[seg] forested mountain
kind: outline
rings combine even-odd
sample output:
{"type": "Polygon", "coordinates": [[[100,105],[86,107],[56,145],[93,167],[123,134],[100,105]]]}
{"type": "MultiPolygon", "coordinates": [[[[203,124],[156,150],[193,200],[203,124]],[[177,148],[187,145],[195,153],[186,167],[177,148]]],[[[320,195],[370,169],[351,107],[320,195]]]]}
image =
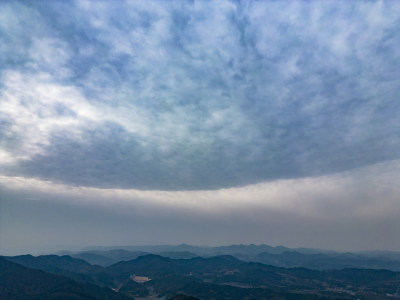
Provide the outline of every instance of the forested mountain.
{"type": "Polygon", "coordinates": [[[312,270],[304,268],[284,268],[253,262],[245,262],[229,255],[215,256],[206,258],[198,257],[187,259],[173,259],[151,254],[128,261],[122,261],[107,267],[93,266],[82,260],[75,259],[68,256],[20,256],[7,258],[30,267],[37,268],[58,274],[63,274],[82,282],[94,282],[100,285],[112,288],[120,293],[130,297],[160,297],[169,298],[179,294],[191,296],[201,299],[356,299],[400,299],[400,273],[387,270],[382,270],[347,268],[340,270],[312,270]]]}
{"type": "Polygon", "coordinates": [[[108,300],[123,300],[130,299],[125,296],[117,293],[107,288],[102,288],[92,284],[79,283],[67,277],[58,275],[50,274],[46,272],[39,270],[30,269],[13,262],[7,260],[3,257],[0,257],[0,299],[5,300],[35,299],[58,300],[85,300],[89,299],[108,300]]]}
{"type": "Polygon", "coordinates": [[[396,271],[400,271],[400,260],[396,260],[384,257],[372,257],[364,255],[349,253],[340,253],[328,254],[318,253],[306,254],[293,251],[287,251],[279,254],[275,254],[267,252],[260,253],[254,256],[249,257],[249,256],[244,257],[240,255],[237,255],[238,258],[282,267],[303,267],[318,270],[332,269],[355,268],[386,269],[396,271]]]}
{"type": "Polygon", "coordinates": [[[323,250],[303,248],[295,248],[293,249],[282,246],[273,247],[268,245],[237,245],[214,247],[202,247],[183,244],[174,246],[128,246],[124,249],[93,249],[80,252],[64,252],[72,257],[86,260],[92,264],[96,264],[106,267],[121,261],[128,261],[147,254],[154,254],[175,259],[200,257],[208,257],[220,255],[231,255],[241,260],[251,262],[259,262],[280,267],[303,267],[318,270],[352,268],[385,269],[395,271],[400,271],[400,253],[384,251],[376,251],[353,253],[346,253],[323,250]]]}
{"type": "Polygon", "coordinates": [[[81,259],[77,259],[66,255],[62,256],[52,255],[44,255],[35,257],[31,255],[20,255],[22,256],[7,257],[7,259],[25,266],[29,268],[38,269],[55,274],[67,276],[77,281],[97,284],[100,286],[113,286],[114,282],[112,277],[104,271],[102,267],[96,265],[92,265],[81,259]]]}

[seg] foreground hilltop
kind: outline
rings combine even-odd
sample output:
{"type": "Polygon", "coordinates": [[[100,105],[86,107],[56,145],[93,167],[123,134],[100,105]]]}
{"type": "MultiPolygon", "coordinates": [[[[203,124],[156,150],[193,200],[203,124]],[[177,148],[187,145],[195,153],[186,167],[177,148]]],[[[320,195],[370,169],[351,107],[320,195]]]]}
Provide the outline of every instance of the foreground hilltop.
{"type": "Polygon", "coordinates": [[[100,287],[96,285],[87,283],[77,282],[65,276],[51,274],[40,270],[27,268],[19,264],[7,260],[3,257],[0,257],[0,299],[10,300],[29,299],[36,299],[57,300],[61,299],[70,300],[85,300],[89,299],[108,300],[129,300],[127,296],[117,293],[108,288],[100,287]]]}

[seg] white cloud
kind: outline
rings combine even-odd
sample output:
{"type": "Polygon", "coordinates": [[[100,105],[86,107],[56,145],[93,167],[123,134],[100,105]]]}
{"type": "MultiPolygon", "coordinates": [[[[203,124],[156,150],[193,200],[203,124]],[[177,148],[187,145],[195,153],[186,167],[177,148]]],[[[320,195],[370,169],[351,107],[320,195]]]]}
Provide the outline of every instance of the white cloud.
{"type": "Polygon", "coordinates": [[[0,149],[0,165],[14,163],[16,159],[12,154],[4,150],[0,149]]]}
{"type": "MultiPolygon", "coordinates": [[[[63,139],[83,147],[89,142],[81,136],[98,132],[106,127],[121,128],[130,144],[121,150],[133,165],[144,165],[140,158],[146,156],[146,162],[169,156],[166,165],[170,174],[197,174],[196,163],[187,163],[184,170],[176,170],[182,161],[204,159],[204,166],[225,160],[218,168],[234,174],[227,179],[221,186],[241,184],[241,175],[246,183],[276,178],[326,174],[398,157],[396,150],[400,142],[397,133],[400,124],[396,114],[399,108],[395,101],[399,91],[397,63],[400,58],[399,41],[396,33],[398,7],[388,2],[359,4],[304,2],[166,2],[121,2],[115,3],[78,1],[61,6],[58,2],[49,7],[8,3],[0,13],[3,44],[0,48],[5,64],[2,74],[0,117],[7,125],[7,131],[1,134],[1,144],[12,161],[34,159],[37,154],[46,156],[52,145],[63,139]],[[133,142],[145,156],[129,156],[133,142]],[[370,147],[371,140],[377,141],[374,147],[370,147]],[[366,153],[364,158],[355,153],[366,153]]],[[[121,141],[109,147],[123,147],[121,141]]],[[[56,169],[66,168],[52,161],[56,169]]],[[[200,186],[201,176],[193,181],[200,186]]],[[[103,175],[90,170],[94,177],[103,175]]],[[[183,179],[178,176],[172,186],[183,179]]]]}
{"type": "Polygon", "coordinates": [[[19,138],[22,141],[17,146],[8,145],[13,151],[17,157],[22,155],[26,159],[36,154],[43,153],[49,144],[52,133],[59,131],[66,131],[75,138],[79,139],[79,135],[81,128],[86,122],[96,120],[98,114],[96,109],[92,106],[86,103],[85,99],[76,88],[69,86],[65,86],[53,81],[53,79],[49,74],[45,73],[26,74],[13,71],[9,71],[4,73],[3,80],[4,87],[1,93],[0,112],[3,117],[3,119],[11,123],[8,134],[19,138]],[[57,110],[65,110],[65,114],[57,110]]]}

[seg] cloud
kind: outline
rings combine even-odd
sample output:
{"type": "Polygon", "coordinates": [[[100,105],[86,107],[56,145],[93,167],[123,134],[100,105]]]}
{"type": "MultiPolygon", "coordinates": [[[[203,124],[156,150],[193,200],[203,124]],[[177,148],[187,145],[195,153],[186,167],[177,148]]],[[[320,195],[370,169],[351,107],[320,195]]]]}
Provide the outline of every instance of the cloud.
{"type": "Polygon", "coordinates": [[[392,2],[359,3],[277,2],[215,2],[194,1],[167,3],[156,1],[144,4],[140,2],[116,3],[78,1],[69,3],[49,2],[36,3],[6,2],[1,4],[1,43],[0,52],[3,66],[0,89],[0,124],[4,129],[0,134],[2,174],[50,180],[61,184],[105,188],[180,190],[218,189],[264,182],[270,180],[322,176],[399,158],[400,105],[397,99],[400,91],[398,18],[399,8],[392,2]]]}
{"type": "Polygon", "coordinates": [[[400,102],[400,45],[399,24],[400,5],[387,1],[354,3],[344,2],[245,1],[115,2],[96,1],[54,2],[2,1],[0,5],[0,220],[0,245],[9,245],[9,251],[28,249],[33,245],[43,249],[57,243],[66,245],[180,242],[213,244],[256,242],[341,249],[381,248],[398,249],[399,216],[400,102]]]}
{"type": "Polygon", "coordinates": [[[104,189],[89,187],[80,187],[20,177],[0,176],[0,246],[1,253],[23,253],[35,251],[40,253],[68,248],[92,245],[169,244],[184,242],[198,244],[265,243],[275,245],[302,246],[346,250],[375,249],[400,249],[398,234],[400,228],[399,217],[399,187],[400,161],[396,160],[367,167],[326,176],[281,180],[236,188],[221,189],[212,191],[148,191],[128,189],[104,189]]]}
{"type": "Polygon", "coordinates": [[[284,212],[319,219],[338,218],[333,212],[338,213],[342,217],[380,218],[391,215],[397,216],[400,212],[397,206],[400,191],[396,184],[399,179],[400,161],[396,160],[350,171],[324,176],[295,179],[284,179],[236,188],[196,191],[174,191],[126,189],[104,189],[89,187],[78,187],[30,178],[4,176],[0,176],[0,183],[5,190],[22,192],[28,195],[36,195],[34,199],[42,197],[79,204],[86,203],[101,203],[111,208],[132,205],[164,206],[178,210],[182,210],[221,215],[257,209],[268,211],[284,212]]]}

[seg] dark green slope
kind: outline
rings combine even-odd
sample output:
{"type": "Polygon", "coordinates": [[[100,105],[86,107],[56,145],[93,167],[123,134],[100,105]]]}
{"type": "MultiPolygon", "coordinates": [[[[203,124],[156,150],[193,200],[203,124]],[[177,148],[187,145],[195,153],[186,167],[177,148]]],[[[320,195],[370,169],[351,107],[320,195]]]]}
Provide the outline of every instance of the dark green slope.
{"type": "Polygon", "coordinates": [[[326,270],[322,271],[303,268],[284,268],[252,262],[244,262],[228,255],[217,256],[206,258],[197,257],[188,259],[172,259],[156,255],[145,255],[129,261],[123,261],[105,268],[98,266],[93,266],[84,261],[65,256],[60,257],[56,256],[22,256],[10,258],[31,267],[65,275],[78,281],[95,283],[113,288],[118,288],[120,293],[135,297],[157,294],[161,296],[170,297],[179,294],[188,295],[204,299],[326,299],[326,297],[333,299],[400,299],[400,273],[386,270],[360,269],[326,270]],[[132,280],[132,275],[149,277],[151,280],[144,283],[137,283],[132,280]]]}
{"type": "MultiPolygon", "coordinates": [[[[71,257],[84,260],[88,262],[93,265],[98,265],[103,267],[106,266],[111,265],[118,262],[120,260],[114,260],[108,257],[101,255],[93,253],[87,252],[81,252],[83,253],[74,254],[70,255],[71,257]]],[[[133,258],[132,258],[130,259],[135,259],[133,258]]]]}
{"type": "MultiPolygon", "coordinates": [[[[233,300],[252,299],[270,299],[289,300],[293,299],[304,300],[321,300],[334,299],[330,297],[318,296],[311,293],[306,294],[274,291],[269,289],[261,288],[244,288],[228,285],[222,285],[210,283],[188,277],[171,276],[152,280],[143,284],[148,288],[153,290],[162,297],[170,297],[174,295],[189,295],[201,299],[229,299],[233,300]]],[[[350,299],[344,297],[340,299],[350,299]]]]}
{"type": "Polygon", "coordinates": [[[178,260],[174,260],[156,255],[151,255],[140,256],[137,259],[129,261],[123,261],[113,265],[106,268],[107,273],[112,275],[117,281],[122,282],[128,278],[132,275],[145,276],[152,278],[158,278],[171,275],[172,274],[179,275],[185,272],[188,268],[178,260]]]}
{"type": "Polygon", "coordinates": [[[7,257],[7,260],[17,263],[29,268],[42,270],[50,273],[63,275],[81,282],[93,283],[102,286],[113,286],[113,280],[111,276],[106,273],[102,267],[90,264],[82,259],[73,258],[67,255],[62,256],[52,255],[44,255],[35,257],[31,255],[20,255],[22,256],[7,257]]]}
{"type": "Polygon", "coordinates": [[[74,258],[81,259],[85,260],[91,264],[95,264],[104,267],[117,263],[121,261],[127,261],[135,259],[140,256],[142,256],[151,253],[140,251],[132,251],[124,249],[113,249],[109,250],[90,250],[79,252],[65,252],[62,254],[66,254],[74,258]]]}
{"type": "Polygon", "coordinates": [[[397,296],[400,279],[400,273],[386,270],[354,269],[332,270],[325,271],[311,270],[303,268],[291,268],[293,269],[275,267],[258,263],[247,263],[230,256],[219,256],[208,258],[179,259],[175,260],[155,255],[146,255],[135,260],[119,263],[106,268],[107,272],[119,280],[126,280],[130,275],[147,276],[153,279],[145,284],[145,286],[154,288],[160,293],[168,296],[168,292],[176,293],[180,292],[202,298],[205,292],[199,292],[210,289],[203,284],[212,284],[210,291],[219,290],[218,295],[223,291],[233,288],[237,289],[235,293],[257,294],[270,292],[287,294],[288,293],[297,293],[306,295],[312,298],[314,294],[339,298],[347,298],[351,299],[357,296],[370,299],[388,299],[397,296]],[[193,288],[188,289],[189,283],[193,288]]]}
{"type": "Polygon", "coordinates": [[[97,300],[127,300],[127,297],[118,294],[107,288],[102,288],[92,284],[79,283],[69,278],[63,276],[51,274],[40,270],[29,269],[16,263],[7,260],[3,257],[0,257],[0,299],[5,300],[30,299],[35,300],[39,299],[48,300],[86,300],[90,299],[97,300]]]}
{"type": "Polygon", "coordinates": [[[180,294],[178,295],[177,295],[168,299],[169,300],[199,300],[199,299],[194,297],[180,294]]]}
{"type": "Polygon", "coordinates": [[[148,289],[141,284],[138,283],[132,280],[127,280],[127,282],[121,286],[121,287],[118,292],[128,296],[135,297],[144,297],[148,295],[149,293],[148,289]]]}
{"type": "Polygon", "coordinates": [[[322,270],[333,269],[354,268],[377,269],[387,269],[395,271],[400,271],[400,261],[382,257],[370,257],[349,253],[343,253],[325,254],[321,253],[315,254],[306,254],[293,251],[286,251],[286,252],[275,254],[267,252],[260,253],[255,256],[243,256],[243,259],[250,261],[255,261],[276,266],[289,268],[292,267],[304,267],[310,269],[322,270]]]}
{"type": "Polygon", "coordinates": [[[226,285],[220,285],[208,283],[198,283],[194,282],[185,286],[180,291],[189,295],[194,295],[200,299],[217,300],[253,300],[257,299],[280,300],[329,300],[333,298],[308,294],[302,294],[279,292],[258,288],[242,288],[226,285]]]}
{"type": "Polygon", "coordinates": [[[216,247],[200,247],[187,245],[183,245],[173,246],[151,246],[125,247],[128,249],[89,250],[82,252],[70,254],[72,257],[81,258],[93,264],[98,264],[102,266],[108,266],[118,262],[131,260],[143,255],[150,254],[154,254],[175,259],[183,258],[186,259],[199,256],[206,257],[221,255],[231,255],[243,261],[256,262],[287,268],[300,267],[319,270],[351,268],[380,269],[386,269],[394,271],[400,271],[400,252],[380,251],[349,253],[344,253],[332,251],[314,249],[300,248],[291,249],[286,247],[280,246],[274,247],[266,245],[236,245],[216,247]]]}
{"type": "Polygon", "coordinates": [[[142,275],[152,277],[158,277],[171,274],[180,275],[186,272],[199,272],[204,273],[209,271],[214,272],[217,270],[229,270],[245,263],[231,256],[226,255],[222,256],[217,256],[206,258],[197,257],[189,259],[171,259],[157,255],[149,254],[130,261],[123,261],[106,268],[107,272],[115,274],[131,274],[142,275]]]}
{"type": "Polygon", "coordinates": [[[101,270],[102,268],[98,266],[94,266],[85,261],[81,259],[77,259],[67,255],[60,256],[56,255],[43,255],[39,256],[25,255],[19,255],[21,256],[6,257],[7,260],[15,262],[31,268],[40,269],[51,272],[56,272],[60,270],[72,271],[80,273],[92,273],[101,270]]]}

